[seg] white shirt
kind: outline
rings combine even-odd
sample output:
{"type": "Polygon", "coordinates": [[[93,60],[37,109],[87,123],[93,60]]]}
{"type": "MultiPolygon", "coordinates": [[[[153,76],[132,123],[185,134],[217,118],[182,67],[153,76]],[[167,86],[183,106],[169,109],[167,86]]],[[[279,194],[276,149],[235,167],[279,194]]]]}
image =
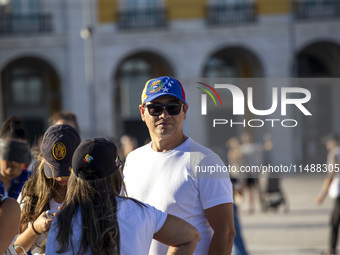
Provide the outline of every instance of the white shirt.
{"type": "MultiPolygon", "coordinates": [[[[152,149],[150,143],[131,152],[127,157],[124,169],[124,178],[128,195],[146,203],[150,204],[163,211],[181,218],[185,220],[197,228],[201,236],[201,240],[198,245],[194,254],[208,254],[213,231],[210,226],[203,211],[220,204],[229,203],[233,203],[232,186],[228,173],[224,173],[216,175],[197,171],[197,167],[212,166],[218,165],[222,167],[224,164],[218,155],[209,149],[202,146],[189,138],[182,144],[178,147],[172,150],[164,152],[157,152],[152,149]]],[[[166,254],[168,246],[153,240],[149,254],[166,254]]]]}
{"type": "MultiPolygon", "coordinates": [[[[340,197],[340,174],[338,170],[334,167],[335,168],[331,169],[332,171],[336,172],[332,181],[329,188],[328,194],[330,198],[336,198],[340,197]]],[[[340,160],[340,147],[336,147],[332,152],[337,159],[339,162],[340,160]]],[[[337,169],[339,166],[340,165],[337,165],[337,169]]]]}
{"type": "MultiPolygon", "coordinates": [[[[41,234],[31,248],[31,254],[34,255],[41,255],[46,254],[42,252],[40,246],[47,240],[48,232],[46,232],[41,234]]],[[[52,198],[49,203],[49,206],[50,210],[58,210],[58,207],[61,207],[63,203],[59,203],[54,200],[54,198],[52,198]]],[[[20,203],[22,198],[22,193],[20,193],[18,197],[17,202],[20,203]]],[[[22,201],[22,202],[20,205],[21,210],[24,208],[25,202],[26,201],[22,201]]],[[[30,222],[29,224],[31,224],[30,222]]]]}
{"type": "MultiPolygon", "coordinates": [[[[160,211],[149,205],[143,206],[138,204],[130,199],[117,198],[118,205],[117,216],[118,224],[119,224],[121,252],[122,255],[135,255],[137,254],[144,255],[148,254],[153,235],[162,227],[166,219],[167,214],[160,211]]],[[[55,253],[58,249],[58,245],[56,238],[58,231],[57,221],[53,220],[51,228],[49,232],[46,249],[46,254],[61,254],[66,255],[77,254],[80,246],[80,242],[82,227],[80,209],[73,219],[72,226],[73,235],[71,236],[72,244],[69,246],[73,248],[63,253],[55,253]]],[[[89,250],[86,254],[92,254],[89,250]]]]}

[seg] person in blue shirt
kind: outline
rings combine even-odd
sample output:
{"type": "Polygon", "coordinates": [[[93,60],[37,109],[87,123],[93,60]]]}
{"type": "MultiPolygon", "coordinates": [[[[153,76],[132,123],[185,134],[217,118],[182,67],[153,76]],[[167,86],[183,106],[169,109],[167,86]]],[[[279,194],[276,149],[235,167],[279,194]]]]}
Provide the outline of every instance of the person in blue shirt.
{"type": "Polygon", "coordinates": [[[26,168],[31,159],[29,132],[24,128],[22,119],[14,116],[7,119],[3,124],[0,130],[0,174],[1,178],[0,185],[0,193],[12,198],[17,199],[24,184],[30,175],[30,172],[26,168]]]}

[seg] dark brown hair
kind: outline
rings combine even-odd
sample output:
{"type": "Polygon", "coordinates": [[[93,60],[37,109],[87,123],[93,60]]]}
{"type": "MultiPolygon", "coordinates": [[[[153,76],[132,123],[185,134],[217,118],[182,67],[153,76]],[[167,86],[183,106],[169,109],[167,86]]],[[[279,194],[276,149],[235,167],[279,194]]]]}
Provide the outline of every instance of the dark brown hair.
{"type": "Polygon", "coordinates": [[[78,132],[80,131],[76,115],[74,113],[66,111],[59,111],[61,112],[56,112],[52,114],[48,121],[50,126],[54,125],[60,120],[64,120],[73,123],[75,128],[79,131],[78,132]]]}
{"type": "Polygon", "coordinates": [[[5,120],[5,121],[2,125],[0,131],[0,138],[9,139],[18,139],[23,140],[27,142],[30,142],[30,137],[29,133],[25,127],[21,118],[16,116],[12,116],[5,120]]]}
{"type": "Polygon", "coordinates": [[[72,232],[72,222],[79,209],[81,214],[82,228],[83,229],[80,241],[80,248],[77,254],[84,254],[90,248],[93,254],[104,255],[120,255],[120,240],[119,227],[117,217],[117,199],[118,195],[114,173],[107,177],[93,180],[84,180],[75,176],[72,171],[68,184],[68,188],[64,203],[57,217],[57,223],[58,227],[57,240],[60,246],[58,253],[67,251],[70,248],[72,232]],[[92,231],[85,231],[90,229],[92,231]]]}

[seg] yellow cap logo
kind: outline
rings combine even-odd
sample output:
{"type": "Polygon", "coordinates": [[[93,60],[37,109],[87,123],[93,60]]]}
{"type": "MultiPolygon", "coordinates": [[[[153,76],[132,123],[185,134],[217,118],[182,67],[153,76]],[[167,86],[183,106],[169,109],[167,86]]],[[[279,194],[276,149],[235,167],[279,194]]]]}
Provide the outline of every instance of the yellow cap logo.
{"type": "Polygon", "coordinates": [[[53,147],[52,149],[53,157],[58,160],[62,160],[66,155],[66,149],[65,145],[61,142],[57,142],[53,147]]]}

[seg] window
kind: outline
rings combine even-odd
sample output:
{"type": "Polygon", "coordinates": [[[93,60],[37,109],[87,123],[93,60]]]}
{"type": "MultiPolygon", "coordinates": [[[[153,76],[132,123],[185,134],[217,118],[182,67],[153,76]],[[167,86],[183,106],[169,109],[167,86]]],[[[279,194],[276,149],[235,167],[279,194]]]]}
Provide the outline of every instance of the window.
{"type": "Polygon", "coordinates": [[[46,62],[40,59],[31,57],[22,57],[11,62],[2,70],[1,81],[3,94],[2,92],[1,94],[3,105],[1,106],[4,111],[4,118],[11,116],[18,116],[22,117],[28,130],[30,131],[32,139],[42,134],[46,128],[46,121],[52,112],[57,111],[61,109],[61,100],[62,100],[59,88],[60,82],[58,76],[53,67],[46,62]]]}
{"type": "Polygon", "coordinates": [[[241,24],[255,21],[256,17],[255,9],[255,5],[252,0],[210,0],[207,9],[207,21],[208,25],[214,25],[237,24],[241,24]]]}
{"type": "Polygon", "coordinates": [[[42,0],[11,0],[5,10],[5,14],[3,14],[0,20],[0,34],[27,34],[45,32],[50,32],[52,29],[51,18],[51,14],[42,13],[43,9],[43,4],[42,0]]]}
{"type": "Polygon", "coordinates": [[[120,3],[120,7],[121,5],[122,9],[144,9],[149,8],[162,7],[164,6],[164,2],[163,1],[155,0],[121,0],[120,3]]]}
{"type": "Polygon", "coordinates": [[[205,69],[205,77],[208,78],[219,78],[234,77],[238,77],[238,74],[237,69],[235,64],[231,59],[215,57],[212,57],[212,58],[208,60],[205,69]]]}
{"type": "Polygon", "coordinates": [[[9,90],[11,101],[12,106],[39,106],[43,101],[43,83],[41,75],[35,70],[31,69],[27,67],[14,67],[10,72],[10,82],[9,90]]]}
{"type": "Polygon", "coordinates": [[[323,0],[298,0],[294,1],[294,12],[295,18],[300,19],[298,20],[319,19],[327,19],[336,17],[340,17],[340,0],[327,0],[329,1],[323,0]]]}
{"type": "Polygon", "coordinates": [[[164,2],[155,0],[121,0],[120,5],[120,9],[118,15],[118,28],[122,30],[131,29],[140,29],[161,28],[167,26],[167,19],[166,10],[164,6],[164,2]]]}
{"type": "Polygon", "coordinates": [[[40,12],[42,8],[41,7],[42,4],[40,0],[11,0],[11,5],[12,13],[27,13],[25,14],[32,13],[36,13],[40,12]]]}
{"type": "Polygon", "coordinates": [[[139,105],[141,101],[140,96],[146,81],[152,77],[152,68],[150,64],[145,60],[141,58],[134,58],[124,62],[121,67],[120,85],[120,90],[121,98],[122,102],[121,111],[123,117],[139,117],[138,105],[139,105]]]}

